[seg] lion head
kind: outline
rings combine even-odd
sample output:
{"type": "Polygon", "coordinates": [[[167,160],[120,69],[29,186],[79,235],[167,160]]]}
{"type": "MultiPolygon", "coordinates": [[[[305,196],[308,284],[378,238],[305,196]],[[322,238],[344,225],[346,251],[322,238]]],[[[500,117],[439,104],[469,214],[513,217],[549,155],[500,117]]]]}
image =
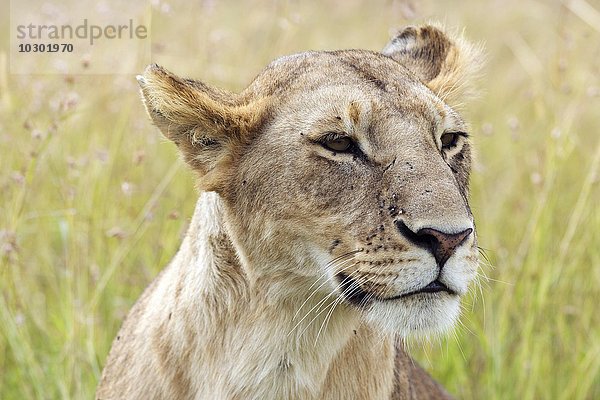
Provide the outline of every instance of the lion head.
{"type": "Polygon", "coordinates": [[[139,79],[148,113],[167,138],[176,143],[189,166],[197,173],[200,190],[217,192],[224,204],[228,232],[248,276],[257,281],[303,277],[292,290],[333,294],[369,322],[386,330],[407,335],[442,331],[451,326],[459,314],[460,300],[476,275],[478,263],[475,226],[468,201],[471,149],[468,126],[454,107],[467,92],[480,57],[476,48],[431,26],[405,28],[380,52],[357,50],[307,52],[277,59],[264,69],[242,93],[234,94],[197,81],[179,78],[157,65],[150,66],[139,79]]]}

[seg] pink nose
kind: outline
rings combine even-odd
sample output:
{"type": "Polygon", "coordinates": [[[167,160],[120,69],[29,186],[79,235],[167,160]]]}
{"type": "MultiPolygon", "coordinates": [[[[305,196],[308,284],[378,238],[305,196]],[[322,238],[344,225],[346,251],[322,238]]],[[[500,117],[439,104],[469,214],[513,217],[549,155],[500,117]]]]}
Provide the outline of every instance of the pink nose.
{"type": "Polygon", "coordinates": [[[432,228],[424,228],[416,232],[416,236],[421,243],[427,247],[434,256],[438,265],[442,267],[455,251],[466,239],[472,233],[473,229],[469,228],[457,233],[452,234],[443,232],[432,228]]]}

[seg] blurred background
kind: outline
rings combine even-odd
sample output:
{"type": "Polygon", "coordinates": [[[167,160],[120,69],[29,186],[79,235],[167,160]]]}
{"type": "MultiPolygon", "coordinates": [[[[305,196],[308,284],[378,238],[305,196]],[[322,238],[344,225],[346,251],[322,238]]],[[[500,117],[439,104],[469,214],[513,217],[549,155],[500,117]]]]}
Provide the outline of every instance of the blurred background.
{"type": "MultiPolygon", "coordinates": [[[[477,151],[472,180],[471,203],[478,227],[480,247],[484,247],[479,284],[465,302],[462,322],[453,335],[434,343],[411,343],[410,352],[454,395],[462,399],[600,399],[600,183],[600,4],[599,0],[385,1],[334,0],[320,1],[156,1],[151,2],[152,59],[175,73],[240,92],[269,61],[281,55],[308,50],[355,48],[380,50],[397,28],[434,19],[462,30],[469,39],[485,44],[488,60],[479,84],[481,95],[463,107],[477,151]]],[[[134,75],[11,75],[8,68],[9,32],[0,31],[0,399],[91,399],[113,337],[134,301],[177,251],[197,198],[192,177],[178,158],[176,151],[148,121],[140,101],[134,75]]],[[[8,25],[8,12],[0,16],[3,27],[8,25]]]]}

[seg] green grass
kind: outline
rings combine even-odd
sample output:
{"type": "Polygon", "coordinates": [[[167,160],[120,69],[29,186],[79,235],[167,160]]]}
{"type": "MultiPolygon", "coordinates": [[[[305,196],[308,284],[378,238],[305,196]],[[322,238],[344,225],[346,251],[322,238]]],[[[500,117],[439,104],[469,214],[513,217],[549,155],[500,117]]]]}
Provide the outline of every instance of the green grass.
{"type": "MultiPolygon", "coordinates": [[[[465,27],[468,37],[485,42],[488,54],[480,98],[464,107],[478,151],[472,179],[472,205],[477,221],[480,245],[485,249],[480,286],[466,302],[461,328],[440,344],[412,346],[416,357],[453,393],[464,399],[600,399],[600,249],[600,78],[600,4],[594,1],[550,2],[528,0],[495,2],[420,2],[412,8],[401,2],[362,3],[330,0],[323,5],[295,2],[226,2],[204,7],[174,2],[168,14],[155,10],[152,23],[153,59],[179,74],[191,76],[233,90],[241,90],[268,61],[280,55],[308,49],[381,48],[394,27],[430,19],[441,20],[452,26],[465,27]]],[[[0,36],[0,351],[0,399],[91,398],[114,334],[138,295],[176,251],[196,200],[192,177],[178,159],[175,151],[146,120],[133,76],[73,77],[8,75],[7,70],[7,39],[4,31],[0,36]]]]}

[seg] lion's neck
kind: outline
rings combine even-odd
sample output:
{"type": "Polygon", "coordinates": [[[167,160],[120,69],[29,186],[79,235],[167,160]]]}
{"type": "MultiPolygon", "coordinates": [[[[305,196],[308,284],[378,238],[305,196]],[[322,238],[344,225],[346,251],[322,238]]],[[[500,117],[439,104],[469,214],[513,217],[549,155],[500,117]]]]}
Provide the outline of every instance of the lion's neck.
{"type": "Polygon", "coordinates": [[[387,390],[393,374],[393,352],[390,339],[384,339],[360,324],[357,313],[322,290],[317,290],[308,277],[282,274],[268,281],[255,271],[260,270],[278,270],[278,265],[250,265],[232,243],[237,243],[227,231],[221,202],[216,194],[206,193],[201,196],[184,246],[188,246],[188,258],[179,262],[179,267],[184,269],[185,285],[181,285],[183,306],[191,315],[189,320],[196,324],[200,338],[195,349],[197,368],[196,376],[191,378],[197,391],[213,393],[213,398],[320,398],[330,391],[345,391],[352,389],[356,395],[367,387],[372,389],[364,398],[376,398],[374,390],[387,390]]]}

